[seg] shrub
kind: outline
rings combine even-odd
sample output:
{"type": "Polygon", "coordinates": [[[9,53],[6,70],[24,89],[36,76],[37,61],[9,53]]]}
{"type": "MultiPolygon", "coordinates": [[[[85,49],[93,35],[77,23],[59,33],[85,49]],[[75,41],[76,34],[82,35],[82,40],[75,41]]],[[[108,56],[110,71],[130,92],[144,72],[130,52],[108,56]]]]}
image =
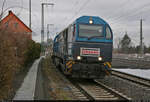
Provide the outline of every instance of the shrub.
{"type": "Polygon", "coordinates": [[[42,46],[38,43],[36,43],[32,40],[29,40],[28,43],[28,49],[26,49],[25,56],[26,57],[25,60],[26,58],[25,62],[25,66],[31,63],[36,59],[40,57],[41,47],[42,46]]]}
{"type": "Polygon", "coordinates": [[[32,40],[28,38],[26,34],[18,33],[14,33],[10,31],[6,30],[4,30],[0,29],[0,100],[5,99],[7,99],[12,90],[12,82],[15,77],[15,74],[18,73],[26,67],[23,66],[25,66],[32,63],[35,59],[40,57],[40,44],[38,43],[36,43],[32,40]]]}

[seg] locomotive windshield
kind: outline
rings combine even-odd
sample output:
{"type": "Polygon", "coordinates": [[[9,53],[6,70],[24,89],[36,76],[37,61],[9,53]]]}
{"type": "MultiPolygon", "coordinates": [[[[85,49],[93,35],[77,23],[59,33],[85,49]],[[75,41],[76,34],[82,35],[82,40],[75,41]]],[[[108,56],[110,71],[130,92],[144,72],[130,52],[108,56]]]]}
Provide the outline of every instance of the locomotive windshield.
{"type": "Polygon", "coordinates": [[[79,37],[85,37],[90,38],[99,37],[103,37],[103,26],[99,25],[90,25],[80,24],[79,27],[79,37]]]}

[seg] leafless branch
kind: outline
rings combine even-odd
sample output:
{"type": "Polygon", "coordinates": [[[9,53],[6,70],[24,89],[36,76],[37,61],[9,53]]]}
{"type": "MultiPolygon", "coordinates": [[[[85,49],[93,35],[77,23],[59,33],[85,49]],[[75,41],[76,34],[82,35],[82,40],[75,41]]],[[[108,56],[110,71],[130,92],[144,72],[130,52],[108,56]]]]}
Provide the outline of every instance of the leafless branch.
{"type": "Polygon", "coordinates": [[[0,16],[0,22],[3,15],[3,11],[6,0],[3,0],[2,8],[0,16]]]}

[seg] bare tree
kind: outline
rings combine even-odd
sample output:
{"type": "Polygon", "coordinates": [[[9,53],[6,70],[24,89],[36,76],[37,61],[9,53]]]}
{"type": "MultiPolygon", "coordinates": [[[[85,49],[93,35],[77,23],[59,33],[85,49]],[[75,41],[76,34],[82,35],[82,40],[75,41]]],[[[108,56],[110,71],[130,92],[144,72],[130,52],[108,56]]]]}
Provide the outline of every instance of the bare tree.
{"type": "Polygon", "coordinates": [[[4,7],[6,0],[3,0],[2,8],[1,8],[0,21],[1,21],[2,16],[3,18],[3,13],[4,7]]]}

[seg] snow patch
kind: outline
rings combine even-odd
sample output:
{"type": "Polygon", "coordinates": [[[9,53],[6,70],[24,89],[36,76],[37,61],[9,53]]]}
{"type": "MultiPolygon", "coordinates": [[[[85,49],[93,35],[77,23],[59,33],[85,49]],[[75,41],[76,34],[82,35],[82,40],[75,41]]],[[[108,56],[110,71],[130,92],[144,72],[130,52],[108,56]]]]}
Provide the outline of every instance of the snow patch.
{"type": "Polygon", "coordinates": [[[150,79],[150,69],[146,70],[147,69],[130,69],[124,68],[126,69],[117,69],[113,68],[113,70],[114,70],[126,73],[138,76],[143,78],[150,79]]]}

